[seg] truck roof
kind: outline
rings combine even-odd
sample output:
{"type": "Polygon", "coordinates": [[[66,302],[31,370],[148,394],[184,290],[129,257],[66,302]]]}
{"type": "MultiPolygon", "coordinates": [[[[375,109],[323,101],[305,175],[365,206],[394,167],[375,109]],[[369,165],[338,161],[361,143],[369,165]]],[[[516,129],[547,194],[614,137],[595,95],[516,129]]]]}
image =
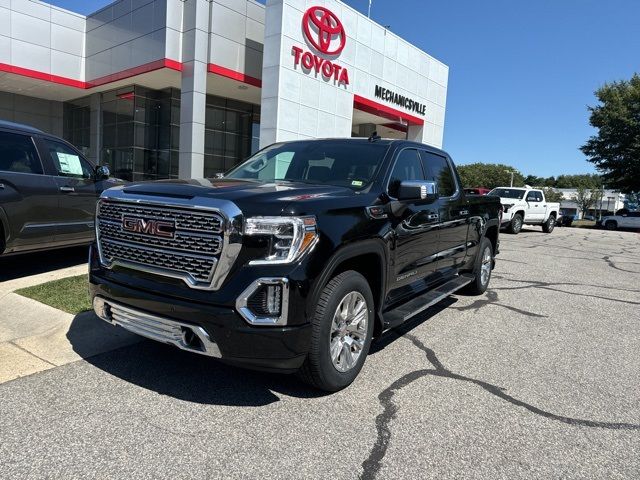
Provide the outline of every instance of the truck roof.
{"type": "Polygon", "coordinates": [[[40,134],[44,132],[34,127],[27,125],[4,120],[0,120],[0,128],[7,128],[15,130],[19,130],[24,132],[40,134]]]}

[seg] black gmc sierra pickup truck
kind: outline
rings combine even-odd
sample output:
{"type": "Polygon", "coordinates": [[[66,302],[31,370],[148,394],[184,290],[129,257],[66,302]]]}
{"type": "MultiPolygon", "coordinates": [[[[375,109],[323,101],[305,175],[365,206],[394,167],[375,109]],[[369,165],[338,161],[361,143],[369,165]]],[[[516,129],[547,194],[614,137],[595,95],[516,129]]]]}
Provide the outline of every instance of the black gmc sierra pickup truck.
{"type": "Polygon", "coordinates": [[[218,180],[175,180],[124,185],[104,191],[97,205],[96,242],[90,253],[90,289],[96,314],[103,319],[141,335],[188,350],[252,368],[284,372],[298,372],[301,378],[318,388],[333,392],[350,384],[361,370],[373,338],[409,319],[459,289],[478,295],[486,290],[498,249],[501,208],[498,197],[465,196],[453,163],[446,153],[416,142],[370,138],[296,141],[268,146],[218,180]]]}

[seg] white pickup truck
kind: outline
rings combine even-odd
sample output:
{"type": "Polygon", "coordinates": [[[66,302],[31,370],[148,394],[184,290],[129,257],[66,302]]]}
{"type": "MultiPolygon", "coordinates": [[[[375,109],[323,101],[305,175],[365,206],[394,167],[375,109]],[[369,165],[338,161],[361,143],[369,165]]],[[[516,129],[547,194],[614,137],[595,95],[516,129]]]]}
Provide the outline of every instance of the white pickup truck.
{"type": "Polygon", "coordinates": [[[511,233],[515,234],[519,233],[524,225],[540,225],[545,233],[549,233],[553,231],[557,219],[559,215],[560,207],[559,203],[551,203],[546,201],[543,191],[527,186],[523,188],[507,187],[498,187],[489,192],[487,195],[498,196],[504,209],[501,226],[511,233]]]}

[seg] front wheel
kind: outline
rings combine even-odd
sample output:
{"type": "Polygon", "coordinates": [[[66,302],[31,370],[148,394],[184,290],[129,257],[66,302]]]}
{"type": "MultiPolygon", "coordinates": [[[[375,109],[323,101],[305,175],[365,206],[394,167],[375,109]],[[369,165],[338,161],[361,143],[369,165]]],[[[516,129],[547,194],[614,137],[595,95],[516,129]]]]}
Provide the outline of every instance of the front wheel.
{"type": "Polygon", "coordinates": [[[543,224],[542,228],[543,232],[547,233],[551,233],[554,229],[556,222],[554,215],[550,215],[547,221],[543,224]]]}
{"type": "Polygon", "coordinates": [[[365,361],[372,340],[374,323],[374,302],[372,292],[366,279],[356,271],[346,271],[331,279],[323,290],[318,301],[312,321],[312,331],[311,346],[306,360],[298,373],[302,380],[319,389],[332,392],[345,388],[353,382],[359,373],[365,361]]]}
{"type": "Polygon", "coordinates": [[[469,295],[481,295],[487,291],[493,267],[494,257],[493,246],[490,240],[485,237],[480,243],[474,266],[474,280],[463,288],[462,292],[469,295]]]}
{"type": "Polygon", "coordinates": [[[517,234],[522,230],[523,222],[523,218],[521,214],[515,214],[512,219],[509,225],[508,230],[509,232],[513,234],[517,234]]]}
{"type": "Polygon", "coordinates": [[[605,223],[605,228],[608,230],[612,231],[617,229],[617,222],[613,221],[610,220],[605,223]]]}

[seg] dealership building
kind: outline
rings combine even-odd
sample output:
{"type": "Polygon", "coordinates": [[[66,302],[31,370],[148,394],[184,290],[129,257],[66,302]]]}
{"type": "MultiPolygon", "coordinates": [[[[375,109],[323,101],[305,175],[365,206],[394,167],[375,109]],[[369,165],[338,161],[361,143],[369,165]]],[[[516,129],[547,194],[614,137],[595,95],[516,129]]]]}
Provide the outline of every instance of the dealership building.
{"type": "Polygon", "coordinates": [[[95,162],[109,164],[115,176],[131,180],[178,177],[197,178],[225,171],[261,147],[279,141],[325,137],[369,137],[374,130],[384,137],[407,138],[438,147],[442,145],[448,75],[448,67],[338,0],[267,0],[266,5],[250,0],[119,0],[86,17],[40,1],[28,0],[0,0],[0,119],[28,124],[67,139],[95,162]]]}

